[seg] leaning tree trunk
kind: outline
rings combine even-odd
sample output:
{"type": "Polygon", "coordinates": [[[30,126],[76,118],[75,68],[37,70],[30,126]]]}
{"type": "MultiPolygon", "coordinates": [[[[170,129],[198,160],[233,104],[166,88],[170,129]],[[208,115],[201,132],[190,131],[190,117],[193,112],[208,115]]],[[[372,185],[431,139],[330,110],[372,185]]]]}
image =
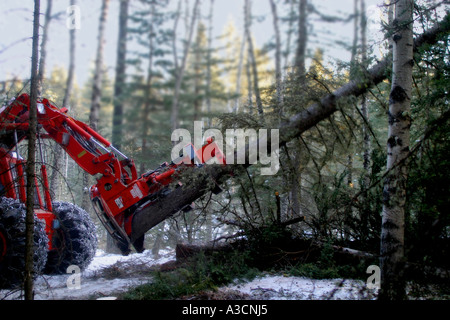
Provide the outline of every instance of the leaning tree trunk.
{"type": "Polygon", "coordinates": [[[390,172],[385,179],[383,194],[383,207],[381,241],[381,286],[380,299],[404,299],[405,291],[403,276],[404,262],[404,231],[405,219],[404,215],[406,195],[407,165],[404,160],[409,155],[409,146],[411,119],[410,114],[412,83],[413,53],[413,0],[398,0],[395,7],[396,29],[393,38],[393,71],[388,113],[389,127],[387,145],[387,168],[390,172]]]}
{"type": "Polygon", "coordinates": [[[37,118],[38,80],[39,32],[40,0],[35,0],[34,5],[33,39],[32,44],[31,79],[29,121],[28,154],[26,168],[27,181],[26,190],[27,197],[26,202],[26,234],[25,269],[25,277],[24,281],[25,297],[26,300],[33,300],[34,296],[33,287],[33,271],[34,263],[33,259],[34,253],[34,221],[35,169],[36,134],[37,134],[37,118]]]}
{"type": "MultiPolygon", "coordinates": [[[[164,197],[164,201],[137,212],[133,219],[132,226],[133,232],[131,236],[132,242],[144,235],[150,229],[179,211],[180,208],[191,203],[216,187],[213,181],[219,184],[224,181],[233,170],[233,166],[229,165],[208,165],[196,170],[199,179],[192,179],[190,184],[178,189],[164,197]]],[[[323,98],[317,103],[310,106],[303,111],[294,115],[284,122],[282,124],[279,129],[281,147],[291,140],[298,137],[304,132],[330,116],[337,111],[337,103],[339,99],[350,96],[359,96],[372,86],[377,84],[386,79],[386,69],[392,62],[391,58],[388,56],[373,67],[362,78],[353,80],[323,98]]],[[[434,44],[450,31],[450,13],[443,20],[439,22],[431,29],[425,32],[416,38],[414,42],[415,49],[427,44],[434,44]]],[[[263,145],[267,145],[266,142],[262,141],[263,145]]],[[[246,149],[250,148],[247,144],[246,149]]]]}

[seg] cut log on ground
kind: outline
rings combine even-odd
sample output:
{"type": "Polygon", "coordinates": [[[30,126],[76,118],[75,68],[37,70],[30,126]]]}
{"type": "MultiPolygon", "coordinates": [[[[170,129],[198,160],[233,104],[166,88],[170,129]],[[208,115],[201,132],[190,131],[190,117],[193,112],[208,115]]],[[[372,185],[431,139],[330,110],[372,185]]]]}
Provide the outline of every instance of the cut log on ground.
{"type": "MultiPolygon", "coordinates": [[[[253,259],[253,262],[259,267],[271,267],[275,265],[282,266],[293,266],[298,263],[317,263],[321,257],[321,251],[327,248],[331,248],[333,255],[333,259],[337,265],[346,265],[361,266],[363,274],[371,264],[378,265],[378,255],[372,253],[341,246],[333,245],[330,246],[326,243],[309,239],[297,239],[292,241],[286,241],[285,246],[271,246],[264,249],[262,255],[253,259]]],[[[224,254],[236,249],[241,251],[249,247],[246,239],[233,242],[210,243],[203,245],[197,245],[181,243],[176,246],[176,261],[171,262],[170,268],[164,266],[163,271],[172,270],[190,258],[200,253],[209,256],[215,253],[219,253],[224,254]]],[[[405,263],[405,274],[408,279],[416,281],[426,281],[443,284],[450,284],[450,271],[442,268],[409,262],[405,263]]]]}
{"type": "Polygon", "coordinates": [[[182,243],[176,245],[176,257],[177,261],[181,262],[200,253],[204,254],[208,256],[218,252],[222,253],[226,253],[236,249],[242,251],[246,249],[254,250],[255,255],[252,259],[253,263],[259,267],[267,267],[289,265],[291,266],[297,263],[309,263],[316,262],[320,259],[322,250],[327,248],[331,249],[333,259],[340,265],[349,264],[357,265],[362,262],[366,262],[370,264],[378,258],[375,254],[349,248],[334,245],[330,246],[328,244],[310,239],[304,239],[299,238],[295,239],[282,239],[269,244],[261,243],[256,245],[245,240],[239,240],[228,243],[213,243],[202,245],[197,245],[182,243]]]}

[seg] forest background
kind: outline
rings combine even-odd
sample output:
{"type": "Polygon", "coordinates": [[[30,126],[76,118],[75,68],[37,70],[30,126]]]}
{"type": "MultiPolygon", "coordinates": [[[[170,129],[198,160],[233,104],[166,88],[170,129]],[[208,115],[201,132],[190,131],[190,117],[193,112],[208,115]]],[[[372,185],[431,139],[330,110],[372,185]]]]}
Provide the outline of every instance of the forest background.
{"type": "MultiPolygon", "coordinates": [[[[135,161],[142,174],[170,159],[171,131],[181,127],[192,131],[194,121],[203,121],[206,128],[277,128],[281,121],[305,109],[322,97],[361,75],[379,61],[389,56],[398,27],[394,22],[395,3],[365,0],[343,1],[223,1],[219,0],[201,1],[94,1],[49,1],[42,1],[40,64],[43,79],[41,93],[60,106],[67,106],[75,117],[89,124],[135,161]],[[71,5],[78,6],[81,12],[80,29],[67,29],[68,13],[66,9],[71,5]]],[[[146,243],[157,254],[159,249],[183,242],[194,244],[237,235],[240,230],[258,230],[274,223],[304,217],[304,221],[289,226],[289,232],[295,235],[378,254],[380,250],[383,206],[387,200],[383,185],[387,176],[388,112],[391,101],[391,75],[359,97],[346,97],[339,102],[339,111],[282,147],[280,154],[281,169],[277,175],[270,177],[257,175],[258,166],[246,168],[242,174],[226,184],[224,192],[198,201],[195,211],[174,216],[147,234],[146,243]]],[[[411,119],[404,205],[405,253],[407,260],[428,267],[448,269],[449,229],[449,134],[448,119],[449,55],[448,36],[414,54],[410,100],[411,106],[406,115],[411,119]]],[[[3,1],[0,10],[5,17],[0,23],[2,37],[0,49],[0,90],[3,105],[28,86],[32,1],[3,1]]],[[[47,157],[50,164],[51,186],[55,198],[75,203],[92,212],[86,193],[90,180],[59,148],[48,141],[47,157]]],[[[442,21],[448,12],[448,1],[413,1],[413,32],[417,36],[442,21]]],[[[99,225],[99,229],[106,248],[106,236],[99,225]]]]}

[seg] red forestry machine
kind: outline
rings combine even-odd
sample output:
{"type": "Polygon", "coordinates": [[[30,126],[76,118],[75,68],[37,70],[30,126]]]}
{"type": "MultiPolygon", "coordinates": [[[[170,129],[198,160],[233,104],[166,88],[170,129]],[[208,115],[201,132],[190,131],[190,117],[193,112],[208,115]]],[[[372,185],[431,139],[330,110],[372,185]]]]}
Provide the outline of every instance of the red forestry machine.
{"type": "MultiPolygon", "coordinates": [[[[185,167],[197,168],[215,157],[224,163],[224,154],[210,138],[201,149],[196,150],[192,144],[188,144],[179,158],[169,163],[165,162],[155,169],[138,176],[134,162],[118,150],[107,140],[87,125],[69,116],[66,108],[59,109],[47,99],[37,102],[37,140],[42,159],[43,155],[41,139],[51,139],[58,143],[83,170],[97,179],[96,184],[90,187],[90,196],[95,212],[105,228],[123,254],[128,254],[132,245],[138,253],[143,251],[144,236],[133,238],[132,220],[136,213],[148,208],[157,202],[161,205],[165,196],[177,187],[181,187],[179,180],[185,167]],[[203,152],[207,146],[214,151],[209,156],[203,152]]],[[[26,190],[25,161],[19,154],[18,144],[29,136],[29,120],[30,96],[23,93],[7,106],[0,109],[0,288],[14,287],[22,282],[24,267],[25,239],[25,216],[26,190]]],[[[90,263],[95,253],[97,242],[95,227],[87,212],[74,204],[52,200],[49,188],[45,160],[41,161],[39,174],[36,175],[35,184],[34,274],[48,273],[65,273],[69,265],[76,265],[82,270],[90,263]]],[[[178,208],[186,211],[190,209],[190,205],[178,208]]]]}

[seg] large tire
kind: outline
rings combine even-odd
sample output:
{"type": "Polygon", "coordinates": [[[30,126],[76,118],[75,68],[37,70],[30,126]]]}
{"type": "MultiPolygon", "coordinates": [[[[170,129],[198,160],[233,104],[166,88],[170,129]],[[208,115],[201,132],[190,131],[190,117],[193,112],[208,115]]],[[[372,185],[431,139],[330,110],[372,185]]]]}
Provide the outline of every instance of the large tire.
{"type": "Polygon", "coordinates": [[[45,273],[50,274],[59,274],[66,273],[69,266],[74,265],[78,266],[80,270],[84,270],[92,260],[95,254],[97,247],[96,227],[86,211],[79,207],[73,204],[65,202],[55,202],[52,204],[54,213],[59,222],[59,227],[55,228],[55,232],[52,241],[53,250],[49,251],[48,256],[47,265],[45,269],[45,273]]]}
{"type": "MultiPolygon", "coordinates": [[[[0,200],[0,288],[8,289],[20,287],[23,283],[25,267],[25,259],[26,227],[25,223],[26,211],[25,206],[17,200],[1,197],[0,200]]],[[[35,216],[34,225],[34,277],[42,274],[47,260],[48,239],[45,230],[45,223],[35,216]]]]}

